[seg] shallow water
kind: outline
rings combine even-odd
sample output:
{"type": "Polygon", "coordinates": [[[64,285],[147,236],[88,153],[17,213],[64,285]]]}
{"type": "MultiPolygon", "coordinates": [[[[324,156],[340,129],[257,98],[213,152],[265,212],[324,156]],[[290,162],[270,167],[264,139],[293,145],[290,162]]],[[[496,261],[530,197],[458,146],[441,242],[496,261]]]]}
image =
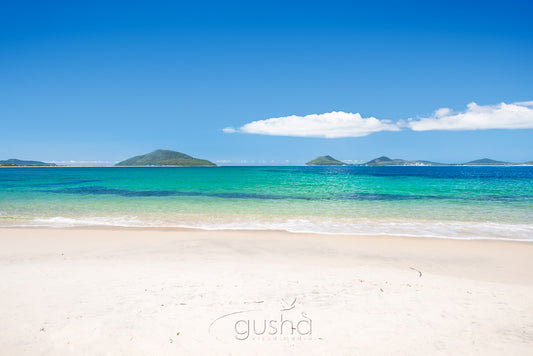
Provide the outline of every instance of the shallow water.
{"type": "Polygon", "coordinates": [[[279,229],[288,231],[354,234],[382,234],[466,238],[533,239],[533,167],[219,167],[213,168],[139,167],[76,168],[0,168],[0,226],[66,226],[87,225],[192,227],[210,229],[279,229]]]}

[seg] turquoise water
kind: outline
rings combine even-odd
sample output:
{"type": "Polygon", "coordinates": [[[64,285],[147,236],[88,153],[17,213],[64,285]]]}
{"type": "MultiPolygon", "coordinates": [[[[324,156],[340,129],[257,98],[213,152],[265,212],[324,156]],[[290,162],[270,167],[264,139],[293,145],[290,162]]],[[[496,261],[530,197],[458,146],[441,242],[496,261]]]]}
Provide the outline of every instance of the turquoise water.
{"type": "Polygon", "coordinates": [[[81,168],[0,168],[0,226],[63,226],[92,225],[189,227],[209,229],[277,229],[289,231],[354,234],[381,234],[469,238],[488,238],[533,239],[533,167],[221,167],[213,168],[137,167],[81,168]]]}

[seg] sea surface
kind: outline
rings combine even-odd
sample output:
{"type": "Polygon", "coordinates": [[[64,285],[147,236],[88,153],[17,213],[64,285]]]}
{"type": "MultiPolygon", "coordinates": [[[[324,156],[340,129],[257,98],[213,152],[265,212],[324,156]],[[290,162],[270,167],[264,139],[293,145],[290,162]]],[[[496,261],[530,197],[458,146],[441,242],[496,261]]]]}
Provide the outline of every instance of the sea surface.
{"type": "Polygon", "coordinates": [[[513,167],[239,167],[193,168],[166,167],[34,168],[0,168],[0,227],[19,226],[42,226],[61,227],[98,225],[144,227],[179,227],[209,229],[247,229],[366,235],[396,235],[472,239],[482,238],[528,240],[533,241],[533,167],[513,167]]]}

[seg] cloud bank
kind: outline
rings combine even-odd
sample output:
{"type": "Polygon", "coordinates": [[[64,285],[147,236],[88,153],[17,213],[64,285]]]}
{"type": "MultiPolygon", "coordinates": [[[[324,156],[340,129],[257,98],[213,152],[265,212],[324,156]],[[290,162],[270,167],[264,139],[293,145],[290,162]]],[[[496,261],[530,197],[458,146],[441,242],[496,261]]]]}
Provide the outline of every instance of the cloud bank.
{"type": "Polygon", "coordinates": [[[397,125],[388,120],[379,120],[373,117],[364,118],[358,113],[348,113],[340,111],[334,111],[329,113],[300,116],[295,115],[255,121],[246,124],[237,130],[230,127],[224,128],[223,131],[229,133],[239,132],[246,133],[279,136],[312,137],[335,138],[365,136],[375,132],[384,131],[396,131],[400,130],[397,125]]]}
{"type": "Polygon", "coordinates": [[[397,125],[416,131],[443,130],[474,130],[497,129],[526,129],[533,128],[533,101],[517,103],[480,106],[473,102],[467,105],[467,110],[460,112],[454,112],[448,108],[443,108],[436,110],[432,116],[427,118],[421,118],[416,120],[400,121],[397,125]]]}
{"type": "Polygon", "coordinates": [[[464,130],[509,129],[533,129],[533,101],[504,104],[479,106],[473,102],[467,105],[467,110],[460,112],[455,112],[447,107],[436,110],[432,116],[423,118],[403,120],[394,123],[389,120],[381,120],[374,117],[363,118],[359,113],[348,113],[340,111],[334,111],[329,113],[300,116],[295,115],[255,121],[246,124],[239,128],[227,127],[222,130],[227,133],[245,133],[278,136],[338,138],[349,137],[359,137],[382,131],[399,131],[403,129],[409,129],[414,131],[451,130],[455,131],[464,130]]]}

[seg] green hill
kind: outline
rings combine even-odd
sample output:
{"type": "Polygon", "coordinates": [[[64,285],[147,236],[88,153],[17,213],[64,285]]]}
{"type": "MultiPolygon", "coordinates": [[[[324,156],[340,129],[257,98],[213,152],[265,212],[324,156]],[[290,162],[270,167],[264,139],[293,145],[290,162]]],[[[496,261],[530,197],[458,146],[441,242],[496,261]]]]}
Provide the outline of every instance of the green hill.
{"type": "Polygon", "coordinates": [[[384,166],[397,165],[410,165],[410,163],[411,162],[400,159],[391,159],[385,156],[382,156],[367,162],[363,165],[375,166],[379,166],[384,165],[384,166]]]}
{"type": "Polygon", "coordinates": [[[410,161],[401,159],[391,159],[385,156],[383,156],[367,162],[361,165],[368,166],[445,166],[449,165],[453,166],[474,165],[492,165],[496,166],[501,165],[516,165],[513,163],[492,160],[487,158],[476,160],[464,163],[454,164],[446,164],[429,161],[419,160],[410,161]]]}
{"type": "Polygon", "coordinates": [[[503,165],[510,164],[509,162],[505,162],[493,160],[492,159],[484,158],[485,159],[480,159],[464,163],[462,164],[467,165],[503,165]]]}
{"type": "Polygon", "coordinates": [[[305,164],[307,166],[340,166],[347,165],[347,164],[336,159],[328,155],[324,156],[320,156],[310,161],[305,164]]]}
{"type": "Polygon", "coordinates": [[[194,158],[194,157],[175,151],[159,149],[148,154],[136,156],[120,162],[115,165],[118,166],[215,166],[217,165],[207,160],[194,158]]]}
{"type": "Polygon", "coordinates": [[[367,166],[433,166],[444,165],[441,163],[434,162],[430,161],[420,160],[411,161],[400,159],[391,159],[385,156],[382,156],[367,162],[362,165],[367,166]]]}
{"type": "Polygon", "coordinates": [[[33,161],[14,159],[10,159],[6,160],[0,160],[0,166],[56,166],[56,164],[52,163],[47,163],[39,161],[33,161]]]}

